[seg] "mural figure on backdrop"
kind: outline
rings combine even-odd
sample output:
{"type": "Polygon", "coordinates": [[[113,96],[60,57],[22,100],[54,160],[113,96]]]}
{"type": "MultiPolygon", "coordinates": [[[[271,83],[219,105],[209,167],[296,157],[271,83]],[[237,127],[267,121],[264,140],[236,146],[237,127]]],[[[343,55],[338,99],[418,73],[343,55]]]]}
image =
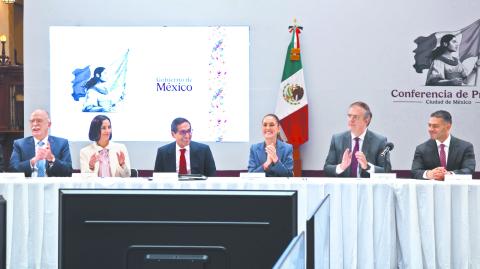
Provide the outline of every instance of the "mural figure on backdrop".
{"type": "Polygon", "coordinates": [[[77,68],[72,73],[75,77],[72,83],[72,87],[73,91],[72,96],[75,101],[83,100],[82,112],[114,112],[120,102],[124,100],[126,93],[126,80],[128,57],[128,51],[119,59],[118,59],[108,66],[99,66],[95,68],[91,76],[91,66],[89,65],[84,68],[77,68]]]}
{"type": "Polygon", "coordinates": [[[459,31],[445,32],[436,32],[427,37],[420,36],[413,42],[417,43],[417,48],[414,50],[415,54],[415,62],[414,67],[417,73],[422,73],[424,69],[428,69],[425,86],[474,86],[477,82],[477,71],[480,64],[480,46],[477,45],[480,43],[480,19],[475,22],[459,31]],[[472,67],[472,61],[475,57],[476,59],[472,67]]]}

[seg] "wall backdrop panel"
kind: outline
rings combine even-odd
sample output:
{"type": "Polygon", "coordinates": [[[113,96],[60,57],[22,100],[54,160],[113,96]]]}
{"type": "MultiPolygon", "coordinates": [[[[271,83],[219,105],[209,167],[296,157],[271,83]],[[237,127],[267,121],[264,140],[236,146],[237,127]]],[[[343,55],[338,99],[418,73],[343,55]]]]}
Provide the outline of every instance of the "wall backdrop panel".
{"type": "MultiPolygon", "coordinates": [[[[49,26],[73,25],[102,26],[130,25],[134,26],[237,25],[250,25],[250,111],[245,111],[250,116],[250,143],[210,143],[219,170],[237,170],[246,169],[250,144],[261,140],[260,122],[263,115],[274,111],[286,50],[290,37],[287,28],[295,16],[304,28],[301,38],[302,57],[310,112],[310,140],[302,146],[303,168],[307,170],[322,170],[327,153],[331,135],[346,129],[346,111],[349,104],[356,100],[366,101],[371,107],[373,114],[371,129],[387,136],[396,145],[391,157],[393,169],[410,170],[415,146],[428,139],[427,122],[430,113],[439,109],[446,109],[453,113],[453,134],[466,140],[473,142],[478,152],[480,145],[477,119],[480,114],[480,98],[470,96],[479,86],[441,87],[426,87],[425,83],[427,70],[417,73],[413,67],[414,61],[415,39],[420,36],[428,36],[435,32],[460,30],[480,19],[478,12],[480,5],[478,1],[465,0],[455,1],[441,0],[388,2],[375,0],[349,1],[302,0],[298,1],[209,0],[201,1],[184,0],[176,1],[139,0],[135,1],[114,0],[102,1],[44,0],[46,1],[25,1],[25,111],[27,116],[36,107],[49,108],[49,26]],[[469,97],[460,99],[472,104],[426,104],[427,100],[453,101],[457,98],[416,98],[392,96],[393,89],[405,92],[451,92],[468,91],[469,97]]],[[[153,169],[156,148],[167,142],[139,142],[126,142],[132,161],[132,166],[141,169],[153,169]]],[[[78,153],[84,142],[71,143],[73,166],[78,169],[78,153]]],[[[52,124],[76,124],[64,122],[56,122],[54,118],[52,124]]],[[[151,124],[156,124],[153,115],[151,124]]]]}

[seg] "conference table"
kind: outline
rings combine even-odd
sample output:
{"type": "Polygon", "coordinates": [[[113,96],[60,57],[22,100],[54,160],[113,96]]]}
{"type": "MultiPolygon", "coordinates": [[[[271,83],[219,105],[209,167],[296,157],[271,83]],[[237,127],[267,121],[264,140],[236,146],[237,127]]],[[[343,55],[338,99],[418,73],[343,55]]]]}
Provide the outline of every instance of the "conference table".
{"type": "Polygon", "coordinates": [[[287,190],[298,190],[298,233],[306,228],[305,221],[313,214],[324,197],[329,194],[329,199],[321,209],[321,218],[316,216],[315,241],[315,252],[316,268],[480,268],[480,182],[473,180],[462,180],[442,182],[402,179],[383,179],[295,178],[211,178],[200,181],[179,181],[175,179],[152,180],[145,178],[91,178],[25,179],[2,177],[0,181],[0,193],[7,201],[7,268],[13,269],[32,268],[58,268],[58,214],[59,188],[142,189],[287,190]]]}

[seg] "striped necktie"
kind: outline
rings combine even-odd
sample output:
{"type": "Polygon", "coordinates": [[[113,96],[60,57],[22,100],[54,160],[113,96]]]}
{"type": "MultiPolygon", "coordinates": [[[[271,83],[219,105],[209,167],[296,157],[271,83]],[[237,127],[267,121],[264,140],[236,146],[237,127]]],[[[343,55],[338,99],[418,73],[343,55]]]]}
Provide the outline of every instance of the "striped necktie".
{"type": "MultiPolygon", "coordinates": [[[[42,160],[37,161],[36,165],[37,167],[37,177],[46,177],[46,160],[44,159],[42,160]]],[[[42,141],[39,141],[37,144],[39,149],[40,148],[42,147],[46,144],[42,141]]]]}

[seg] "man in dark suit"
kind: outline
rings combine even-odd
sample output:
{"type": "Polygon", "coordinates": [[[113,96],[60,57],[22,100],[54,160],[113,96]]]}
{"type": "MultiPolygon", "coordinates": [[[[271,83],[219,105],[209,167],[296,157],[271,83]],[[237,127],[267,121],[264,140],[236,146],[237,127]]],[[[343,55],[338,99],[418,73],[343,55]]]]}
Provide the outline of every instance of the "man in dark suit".
{"type": "Polygon", "coordinates": [[[387,138],[366,129],[372,120],[372,114],[369,107],[366,103],[358,101],[351,104],[348,113],[348,125],[349,131],[333,135],[328,155],[324,167],[324,172],[327,177],[368,177],[373,173],[382,173],[390,171],[390,161],[388,153],[384,156],[380,155],[385,148],[387,143],[387,138]]]}
{"type": "Polygon", "coordinates": [[[171,125],[171,132],[172,136],[176,141],[158,148],[155,164],[154,172],[177,172],[180,174],[201,174],[207,176],[215,176],[216,168],[212,153],[208,145],[203,144],[191,141],[192,135],[191,123],[185,118],[175,118],[171,125]]]}
{"type": "Polygon", "coordinates": [[[9,165],[9,170],[13,172],[24,172],[26,177],[40,177],[44,176],[53,177],[70,177],[72,173],[72,164],[68,141],[62,138],[51,136],[48,134],[51,122],[47,111],[39,109],[33,112],[30,117],[30,125],[32,136],[20,139],[14,141],[12,154],[9,165]]]}
{"type": "Polygon", "coordinates": [[[412,165],[412,176],[417,179],[444,180],[446,174],[474,174],[476,164],[473,146],[470,142],[462,140],[450,135],[450,131],[452,123],[452,118],[450,113],[442,109],[431,114],[428,124],[428,131],[430,135],[430,139],[418,146],[416,148],[412,165]]]}

